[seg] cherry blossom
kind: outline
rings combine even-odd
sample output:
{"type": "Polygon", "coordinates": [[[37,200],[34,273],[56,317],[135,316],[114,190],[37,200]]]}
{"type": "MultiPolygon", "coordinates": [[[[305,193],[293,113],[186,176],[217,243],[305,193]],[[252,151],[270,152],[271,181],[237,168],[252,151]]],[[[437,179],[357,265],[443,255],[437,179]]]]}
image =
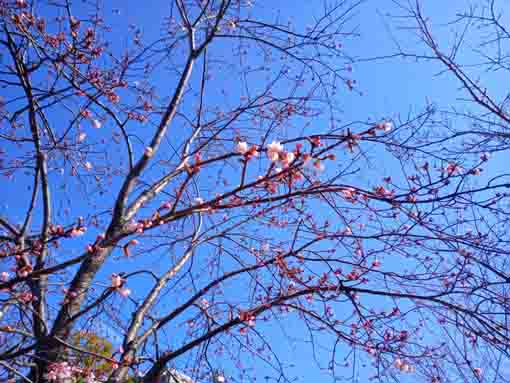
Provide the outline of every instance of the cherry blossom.
{"type": "Polygon", "coordinates": [[[296,157],[294,153],[292,152],[287,152],[284,157],[284,158],[283,162],[284,166],[288,166],[294,161],[296,157]]]}
{"type": "Polygon", "coordinates": [[[267,146],[267,155],[270,160],[270,161],[275,162],[279,160],[280,158],[280,154],[284,149],[280,142],[274,141],[272,143],[267,146]]]}
{"type": "Polygon", "coordinates": [[[86,228],[82,227],[78,228],[74,228],[69,232],[69,236],[74,238],[77,237],[78,237],[84,234],[86,230],[86,228]]]}
{"type": "Polygon", "coordinates": [[[111,279],[111,287],[115,289],[119,288],[121,287],[123,283],[123,279],[118,275],[116,274],[112,274],[111,279]]]}
{"type": "Polygon", "coordinates": [[[246,154],[248,151],[249,150],[248,145],[246,142],[240,141],[236,146],[236,152],[242,154],[246,154]]]}
{"type": "Polygon", "coordinates": [[[50,364],[48,371],[46,375],[46,378],[51,381],[60,382],[68,380],[73,377],[73,371],[74,371],[73,367],[69,365],[69,363],[64,361],[64,362],[50,364]]]}

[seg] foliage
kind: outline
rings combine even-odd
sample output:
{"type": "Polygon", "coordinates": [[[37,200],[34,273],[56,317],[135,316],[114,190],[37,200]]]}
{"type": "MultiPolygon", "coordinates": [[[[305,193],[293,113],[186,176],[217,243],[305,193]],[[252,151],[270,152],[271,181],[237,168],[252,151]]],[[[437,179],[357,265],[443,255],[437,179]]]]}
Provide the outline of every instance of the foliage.
{"type": "MultiPolygon", "coordinates": [[[[35,383],[51,381],[126,382],[140,376],[141,383],[155,383],[175,368],[198,380],[225,380],[221,370],[242,381],[253,381],[260,373],[285,382],[293,380],[283,339],[313,358],[319,368],[338,380],[354,380],[363,364],[371,380],[388,381],[412,379],[437,382],[502,379],[501,364],[508,352],[507,182],[505,176],[483,177],[492,162],[489,154],[506,146],[507,98],[496,101],[454,62],[455,54],[441,53],[416,2],[402,5],[426,47],[457,78],[483,112],[463,116],[486,126],[484,130],[453,131],[432,106],[405,120],[384,116],[344,122],[341,111],[345,99],[358,92],[345,44],[357,36],[351,18],[360,3],[353,1],[321,1],[320,14],[308,15],[305,4],[298,15],[290,4],[277,4],[276,9],[246,0],[173,0],[157,8],[139,7],[141,25],[118,26],[100,2],[0,0],[1,85],[6,93],[1,107],[0,143],[2,150],[0,171],[13,195],[5,196],[10,206],[0,217],[0,326],[0,379],[19,379],[35,383]],[[481,355],[488,355],[498,361],[487,367],[481,355]],[[126,31],[126,45],[118,38],[126,31]]],[[[413,55],[400,50],[394,57],[413,55]]],[[[505,68],[503,55],[496,62],[505,68]]]]}

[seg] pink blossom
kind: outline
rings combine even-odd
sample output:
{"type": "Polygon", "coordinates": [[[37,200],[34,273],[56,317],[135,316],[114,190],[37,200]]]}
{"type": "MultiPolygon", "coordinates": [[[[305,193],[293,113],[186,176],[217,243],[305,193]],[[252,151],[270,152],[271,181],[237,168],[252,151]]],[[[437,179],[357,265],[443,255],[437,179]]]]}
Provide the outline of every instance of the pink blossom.
{"type": "Polygon", "coordinates": [[[80,113],[82,117],[86,118],[90,118],[92,115],[90,111],[88,110],[82,110],[80,113]]]}
{"type": "Polygon", "coordinates": [[[322,162],[323,161],[317,160],[313,163],[313,167],[319,171],[323,171],[325,168],[325,167],[322,162]]]}
{"type": "Polygon", "coordinates": [[[168,201],[166,202],[165,202],[161,205],[161,209],[170,209],[172,207],[172,203],[168,201]]]}
{"type": "Polygon", "coordinates": [[[108,94],[108,98],[110,102],[114,103],[118,103],[120,101],[120,97],[116,94],[112,92],[108,94]]]}
{"type": "Polygon", "coordinates": [[[379,123],[376,127],[377,129],[382,130],[386,132],[388,132],[392,130],[393,126],[392,122],[386,121],[382,123],[379,123]]]}
{"type": "Polygon", "coordinates": [[[137,230],[138,228],[138,223],[133,221],[130,221],[126,226],[126,230],[130,232],[133,232],[137,230]]]}
{"type": "Polygon", "coordinates": [[[127,288],[124,288],[120,289],[119,293],[125,298],[126,298],[131,294],[131,290],[127,288]]]}
{"type": "Polygon", "coordinates": [[[460,171],[461,169],[461,167],[457,164],[453,163],[449,163],[445,170],[449,176],[453,175],[455,173],[460,171]]]}
{"type": "Polygon", "coordinates": [[[405,373],[407,373],[412,372],[412,368],[411,367],[408,363],[404,363],[401,367],[400,370],[405,373]]]}
{"type": "Polygon", "coordinates": [[[246,142],[240,141],[236,146],[236,152],[241,154],[245,154],[247,153],[249,149],[248,150],[248,145],[246,142]]]}
{"type": "Polygon", "coordinates": [[[250,147],[247,153],[245,153],[246,158],[249,159],[254,157],[258,157],[259,156],[259,152],[258,151],[257,146],[254,145],[250,147]]]}
{"type": "Polygon", "coordinates": [[[70,231],[69,236],[72,237],[76,237],[80,236],[84,234],[86,230],[84,227],[80,227],[82,228],[74,228],[70,231]]]}
{"type": "Polygon", "coordinates": [[[66,362],[62,362],[58,363],[54,363],[50,364],[48,373],[46,374],[46,378],[51,381],[61,381],[71,379],[73,374],[73,368],[66,362]]]}
{"type": "Polygon", "coordinates": [[[0,273],[0,279],[3,281],[7,281],[9,277],[9,273],[4,271],[5,272],[0,273]]]}
{"type": "Polygon", "coordinates": [[[341,193],[344,198],[349,200],[354,198],[354,196],[355,190],[352,188],[348,188],[343,190],[342,189],[341,193]]]}
{"type": "Polygon", "coordinates": [[[111,279],[111,287],[114,288],[119,288],[121,287],[123,282],[122,278],[118,275],[116,274],[112,274],[111,279]]]}
{"type": "Polygon", "coordinates": [[[30,292],[23,292],[18,295],[19,300],[26,304],[27,303],[31,302],[34,298],[33,294],[30,292]]]}
{"type": "Polygon", "coordinates": [[[279,156],[280,154],[284,149],[280,142],[274,141],[272,143],[267,146],[267,154],[270,161],[275,162],[279,160],[279,156]]]}
{"type": "Polygon", "coordinates": [[[295,159],[295,154],[292,152],[287,152],[285,155],[284,160],[283,162],[285,166],[289,166],[295,159]]]}

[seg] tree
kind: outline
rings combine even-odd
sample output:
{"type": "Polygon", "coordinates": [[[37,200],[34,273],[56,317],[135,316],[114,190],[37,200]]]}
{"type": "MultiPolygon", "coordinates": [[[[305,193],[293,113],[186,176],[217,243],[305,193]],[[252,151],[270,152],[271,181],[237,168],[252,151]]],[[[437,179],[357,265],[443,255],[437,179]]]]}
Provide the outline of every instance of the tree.
{"type": "MultiPolygon", "coordinates": [[[[440,327],[466,342],[483,342],[489,349],[504,353],[508,344],[505,317],[507,304],[499,281],[487,279],[489,271],[506,283],[505,274],[486,260],[491,254],[505,254],[504,241],[496,241],[488,224],[471,234],[460,231],[470,219],[460,211],[485,207],[507,183],[496,181],[477,188],[473,182],[487,157],[436,156],[434,143],[413,146],[414,128],[431,117],[430,109],[404,124],[382,115],[378,121],[342,121],[341,99],[357,91],[342,44],[357,34],[349,19],[359,3],[346,1],[324,2],[319,16],[305,20],[283,4],[276,14],[247,0],[176,0],[163,5],[164,21],[157,33],[149,32],[161,14],[152,12],[144,27],[130,24],[127,48],[119,42],[104,6],[94,2],[73,4],[69,1],[1,1],[2,85],[6,93],[1,112],[2,174],[16,186],[16,195],[0,220],[2,272],[1,331],[3,377],[34,382],[73,380],[123,382],[137,374],[143,382],[155,382],[175,366],[197,379],[218,378],[218,360],[227,359],[240,371],[239,379],[252,379],[245,362],[270,371],[277,379],[290,380],[286,364],[278,352],[278,323],[295,326],[295,335],[311,348],[319,366],[341,379],[346,361],[367,360],[374,379],[389,380],[411,372],[438,381],[449,344],[435,334],[440,327]],[[116,347],[109,356],[77,345],[73,333],[95,334],[100,323],[106,334],[100,334],[116,347]],[[88,356],[113,367],[93,374],[76,364],[88,356]],[[371,165],[373,158],[391,163],[391,174],[383,174],[371,165]]],[[[469,365],[475,379],[482,379],[482,366],[469,365]]]]}
{"type": "MultiPolygon", "coordinates": [[[[394,1],[396,12],[387,17],[388,25],[401,31],[394,34],[394,51],[382,57],[372,57],[361,61],[379,62],[386,60],[400,59],[408,65],[412,62],[418,66],[433,68],[437,84],[449,81],[452,97],[445,102],[431,101],[420,114],[419,124],[410,122],[406,130],[406,155],[424,151],[443,162],[454,163],[462,169],[465,175],[474,174],[479,175],[477,183],[469,185],[463,181],[457,184],[456,192],[470,196],[457,204],[461,226],[454,226],[460,241],[457,249],[471,267],[464,275],[470,280],[464,287],[467,294],[463,303],[466,307],[474,307],[477,315],[487,315],[489,321],[499,322],[498,325],[481,326],[463,322],[462,314],[454,316],[450,326],[437,327],[445,339],[443,360],[433,362],[427,375],[433,381],[509,381],[508,325],[509,299],[507,286],[509,281],[508,266],[508,191],[509,185],[505,159],[508,150],[509,94],[506,87],[499,85],[510,64],[507,52],[509,47],[508,14],[503,1],[491,0],[474,1],[452,5],[455,10],[448,20],[432,16],[428,2],[416,0],[394,1]],[[459,319],[464,331],[461,335],[455,333],[459,326],[459,319]],[[472,167],[473,161],[479,161],[478,167],[472,167]]],[[[454,273],[457,280],[463,273],[454,273]]]]}

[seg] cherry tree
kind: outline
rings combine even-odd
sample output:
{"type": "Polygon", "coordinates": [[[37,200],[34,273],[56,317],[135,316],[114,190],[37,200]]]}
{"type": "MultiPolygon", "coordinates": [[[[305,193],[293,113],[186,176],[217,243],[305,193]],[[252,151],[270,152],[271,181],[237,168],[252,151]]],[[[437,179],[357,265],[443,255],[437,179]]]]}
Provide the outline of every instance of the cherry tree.
{"type": "MultiPolygon", "coordinates": [[[[343,121],[341,100],[359,94],[345,47],[358,33],[351,19],[359,4],[350,1],[322,2],[314,15],[295,14],[289,4],[266,8],[261,3],[239,0],[171,1],[124,30],[112,20],[119,11],[96,2],[0,0],[2,48],[1,173],[11,193],[0,217],[1,294],[0,311],[1,378],[33,382],[87,381],[124,382],[136,377],[143,382],[156,382],[175,368],[198,380],[255,380],[250,364],[282,381],[293,379],[278,339],[296,339],[334,379],[354,380],[360,368],[375,380],[420,379],[437,382],[448,376],[440,371],[455,342],[445,342],[443,331],[466,346],[480,344],[498,354],[507,347],[504,239],[492,220],[484,221],[467,212],[499,204],[506,182],[495,179],[480,187],[476,180],[489,156],[484,152],[474,158],[451,151],[439,157],[435,140],[416,144],[416,131],[434,118],[431,109],[407,121],[392,120],[391,111],[375,120],[343,121]],[[99,349],[86,343],[95,337],[104,338],[99,349]],[[231,371],[218,372],[221,360],[228,360],[231,371]]],[[[483,379],[483,365],[468,365],[473,379],[483,379]]]]}

